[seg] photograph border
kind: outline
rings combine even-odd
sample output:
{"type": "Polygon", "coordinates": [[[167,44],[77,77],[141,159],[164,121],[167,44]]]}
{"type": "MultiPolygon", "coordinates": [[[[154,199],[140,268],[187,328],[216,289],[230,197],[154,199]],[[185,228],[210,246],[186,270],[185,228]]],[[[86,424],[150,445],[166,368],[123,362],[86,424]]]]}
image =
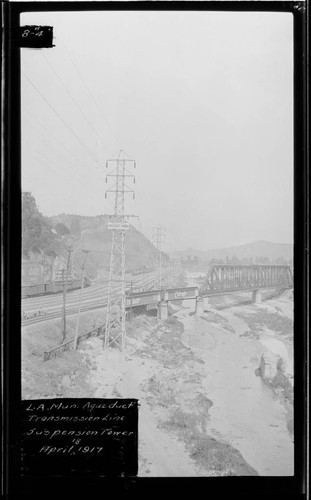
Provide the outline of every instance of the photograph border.
{"type": "Polygon", "coordinates": [[[59,498],[62,491],[80,496],[84,493],[88,495],[98,492],[105,494],[129,493],[137,495],[151,492],[162,495],[168,490],[177,495],[181,494],[192,495],[202,489],[209,496],[237,495],[241,498],[283,498],[305,498],[307,470],[307,421],[308,353],[308,269],[308,207],[309,201],[307,160],[309,152],[307,138],[308,123],[307,92],[308,85],[307,52],[307,4],[303,2],[253,1],[188,1],[180,2],[145,1],[139,2],[84,2],[2,2],[4,24],[3,41],[4,52],[3,65],[2,100],[3,107],[2,190],[3,197],[2,208],[2,252],[3,334],[2,338],[3,352],[3,430],[4,444],[2,448],[4,461],[3,480],[3,492],[5,498],[41,497],[44,491],[54,492],[59,498]],[[27,12],[87,11],[132,10],[180,11],[288,12],[293,14],[294,59],[294,287],[294,477],[150,478],[101,478],[97,480],[86,478],[20,478],[20,462],[21,352],[21,196],[21,105],[20,50],[17,40],[12,35],[19,26],[20,14],[27,12]]]}

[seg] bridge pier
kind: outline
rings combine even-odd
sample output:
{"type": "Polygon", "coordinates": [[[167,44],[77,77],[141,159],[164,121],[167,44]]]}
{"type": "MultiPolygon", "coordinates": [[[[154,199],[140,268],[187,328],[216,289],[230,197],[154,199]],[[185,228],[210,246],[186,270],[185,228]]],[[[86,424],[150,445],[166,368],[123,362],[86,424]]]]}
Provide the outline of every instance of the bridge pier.
{"type": "Polygon", "coordinates": [[[198,316],[202,316],[204,313],[204,299],[201,297],[199,296],[196,298],[195,313],[198,316]]]}
{"type": "Polygon", "coordinates": [[[209,298],[208,297],[204,297],[203,299],[204,307],[204,311],[210,311],[211,307],[209,300],[209,298]]]}
{"type": "Polygon", "coordinates": [[[261,357],[260,361],[259,370],[259,375],[260,375],[262,379],[272,379],[277,375],[278,371],[278,365],[279,357],[272,353],[264,353],[261,357]]]}
{"type": "Polygon", "coordinates": [[[157,310],[157,316],[160,320],[164,321],[168,319],[168,302],[166,301],[162,301],[160,302],[159,302],[157,310]]]}
{"type": "Polygon", "coordinates": [[[260,304],[262,299],[261,291],[259,290],[252,290],[252,303],[255,304],[260,304]]]}

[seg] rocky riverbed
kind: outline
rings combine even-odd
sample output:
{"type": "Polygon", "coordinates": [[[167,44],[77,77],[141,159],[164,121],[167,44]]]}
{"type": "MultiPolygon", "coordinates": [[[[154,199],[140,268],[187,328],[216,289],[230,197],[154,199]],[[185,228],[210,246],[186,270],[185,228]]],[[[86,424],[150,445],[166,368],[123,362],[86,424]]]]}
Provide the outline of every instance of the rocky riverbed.
{"type": "MultiPolygon", "coordinates": [[[[178,476],[269,475],[289,475],[293,474],[292,391],[293,362],[292,297],[288,291],[281,295],[265,301],[260,305],[253,305],[244,297],[222,297],[211,300],[207,310],[199,317],[194,315],[194,304],[190,301],[171,305],[169,319],[163,322],[152,316],[139,316],[127,324],[127,345],[125,353],[114,347],[103,352],[103,339],[95,337],[82,342],[77,352],[67,351],[58,358],[44,363],[36,339],[35,327],[26,332],[24,339],[24,398],[63,397],[139,398],[139,475],[143,477],[178,476]],[[280,364],[280,371],[274,370],[274,377],[263,379],[258,371],[263,354],[280,364]]],[[[99,319],[92,314],[84,317],[85,329],[99,319]]],[[[46,325],[45,337],[51,343],[53,328],[46,325]]]]}

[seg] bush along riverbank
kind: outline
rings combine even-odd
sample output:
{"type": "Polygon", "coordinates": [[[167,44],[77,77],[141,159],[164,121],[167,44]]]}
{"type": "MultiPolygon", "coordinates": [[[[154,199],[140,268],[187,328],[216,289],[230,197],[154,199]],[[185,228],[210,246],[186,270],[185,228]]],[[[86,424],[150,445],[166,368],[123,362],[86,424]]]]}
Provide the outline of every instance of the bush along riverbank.
{"type": "Polygon", "coordinates": [[[256,375],[261,377],[263,383],[275,393],[286,410],[286,422],[289,433],[293,436],[293,402],[294,396],[293,385],[292,360],[289,354],[293,349],[293,332],[292,303],[288,294],[284,294],[279,303],[277,300],[272,300],[261,306],[259,310],[250,314],[237,314],[248,324],[249,330],[246,334],[249,337],[263,342],[269,350],[261,356],[258,368],[255,371],[256,375]],[[284,309],[284,311],[279,307],[281,304],[284,309]]]}
{"type": "Polygon", "coordinates": [[[289,378],[286,372],[286,364],[282,357],[278,356],[271,356],[269,357],[262,355],[259,368],[255,370],[256,375],[261,377],[262,381],[266,385],[277,394],[286,411],[286,420],[287,428],[291,435],[293,435],[293,387],[289,378]],[[266,369],[267,365],[271,369],[266,369]]]}

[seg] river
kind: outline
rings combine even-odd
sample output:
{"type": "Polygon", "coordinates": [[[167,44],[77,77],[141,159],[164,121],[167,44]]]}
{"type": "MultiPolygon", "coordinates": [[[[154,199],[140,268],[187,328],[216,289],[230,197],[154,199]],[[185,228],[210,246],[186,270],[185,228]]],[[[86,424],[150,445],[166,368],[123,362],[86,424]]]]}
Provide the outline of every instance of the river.
{"type": "MultiPolygon", "coordinates": [[[[175,314],[184,326],[183,343],[204,361],[205,372],[202,383],[206,395],[214,404],[209,410],[207,432],[217,438],[227,441],[241,452],[245,460],[262,476],[286,476],[293,475],[294,448],[293,439],[287,428],[286,421],[286,410],[276,394],[262,382],[261,378],[255,375],[255,370],[259,365],[260,356],[269,349],[271,350],[281,343],[284,353],[289,356],[287,348],[281,339],[269,339],[264,333],[260,339],[240,337],[248,328],[244,322],[234,314],[237,308],[226,309],[224,319],[231,328],[224,328],[225,323],[218,323],[209,320],[208,313],[206,319],[189,314],[194,308],[192,301],[183,301],[183,307],[175,314]]],[[[188,277],[188,284],[192,286],[195,280],[188,277]]],[[[249,309],[256,305],[248,305],[249,309]]]]}

